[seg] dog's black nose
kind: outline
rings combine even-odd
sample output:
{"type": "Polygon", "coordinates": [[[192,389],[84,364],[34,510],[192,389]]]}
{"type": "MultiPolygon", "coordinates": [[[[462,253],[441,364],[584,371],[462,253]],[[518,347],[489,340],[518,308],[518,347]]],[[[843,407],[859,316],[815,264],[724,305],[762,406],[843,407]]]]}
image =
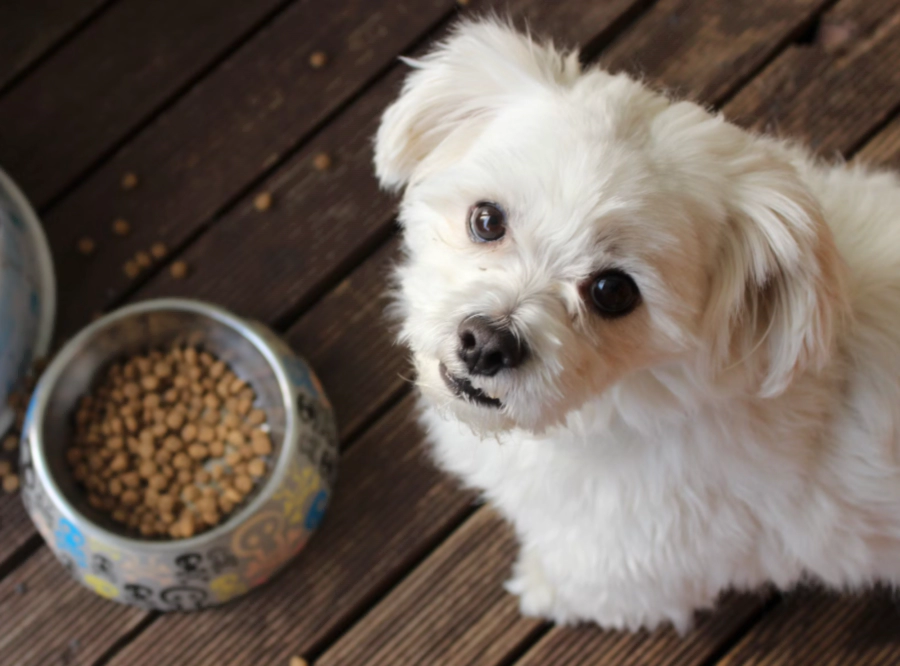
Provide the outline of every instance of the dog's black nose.
{"type": "Polygon", "coordinates": [[[506,327],[493,324],[484,317],[477,316],[465,319],[458,328],[460,342],[459,355],[472,375],[492,376],[503,369],[513,369],[520,365],[524,359],[527,350],[524,344],[506,327]]]}

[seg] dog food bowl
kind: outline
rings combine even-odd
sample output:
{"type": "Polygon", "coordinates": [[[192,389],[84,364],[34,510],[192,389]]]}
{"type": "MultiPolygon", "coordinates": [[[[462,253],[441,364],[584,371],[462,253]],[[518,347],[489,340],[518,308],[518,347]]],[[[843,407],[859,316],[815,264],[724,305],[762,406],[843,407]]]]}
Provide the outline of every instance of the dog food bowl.
{"type": "Polygon", "coordinates": [[[55,281],[49,248],[37,217],[25,198],[9,177],[0,169],[0,434],[4,433],[13,422],[14,414],[8,403],[9,396],[21,383],[35,358],[46,355],[51,340],[55,308],[55,281]]]}
{"type": "Polygon", "coordinates": [[[265,582],[301,550],[320,522],[332,491],[337,453],[337,438],[331,407],[311,369],[268,329],[205,303],[166,298],[123,308],[90,325],[61,350],[43,374],[30,404],[23,433],[20,470],[23,497],[30,516],[58,559],[78,581],[104,597],[148,609],[191,611],[222,604],[265,582]],[[253,387],[258,397],[255,406],[266,411],[273,447],[271,468],[242,506],[211,530],[186,539],[156,540],[138,538],[103,513],[89,506],[85,495],[72,478],[64,451],[71,440],[73,417],[78,402],[110,364],[121,358],[174,344],[200,347],[227,363],[235,373],[253,387]]]}

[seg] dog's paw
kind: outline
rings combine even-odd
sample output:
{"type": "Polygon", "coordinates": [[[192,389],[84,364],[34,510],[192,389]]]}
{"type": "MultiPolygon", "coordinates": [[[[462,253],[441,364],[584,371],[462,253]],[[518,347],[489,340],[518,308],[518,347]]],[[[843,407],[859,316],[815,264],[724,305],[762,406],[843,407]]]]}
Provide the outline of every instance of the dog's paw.
{"type": "Polygon", "coordinates": [[[505,589],[510,593],[519,597],[520,612],[524,615],[552,619],[556,596],[554,589],[547,579],[542,566],[536,556],[524,550],[520,555],[514,567],[513,576],[505,585],[505,589]]]}

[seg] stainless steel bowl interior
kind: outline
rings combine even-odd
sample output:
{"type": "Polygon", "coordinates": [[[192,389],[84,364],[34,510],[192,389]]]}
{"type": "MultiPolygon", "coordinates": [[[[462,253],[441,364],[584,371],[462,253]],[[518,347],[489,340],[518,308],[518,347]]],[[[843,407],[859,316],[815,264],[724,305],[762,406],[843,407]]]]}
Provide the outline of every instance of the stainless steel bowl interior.
{"type": "MultiPolygon", "coordinates": [[[[65,453],[73,432],[73,418],[80,398],[90,392],[108,366],[128,356],[174,345],[191,346],[207,351],[228,364],[235,373],[253,387],[257,396],[256,406],[266,411],[273,447],[272,461],[279,460],[287,422],[283,395],[276,376],[265,356],[241,331],[209,314],[189,310],[169,309],[139,312],[112,319],[73,349],[46,398],[39,438],[49,473],[63,497],[76,511],[99,527],[119,535],[134,538],[133,533],[128,532],[106,515],[88,505],[85,494],[71,476],[65,453]]],[[[244,505],[253,500],[249,496],[244,505]]],[[[254,494],[264,485],[259,484],[254,494]]]]}

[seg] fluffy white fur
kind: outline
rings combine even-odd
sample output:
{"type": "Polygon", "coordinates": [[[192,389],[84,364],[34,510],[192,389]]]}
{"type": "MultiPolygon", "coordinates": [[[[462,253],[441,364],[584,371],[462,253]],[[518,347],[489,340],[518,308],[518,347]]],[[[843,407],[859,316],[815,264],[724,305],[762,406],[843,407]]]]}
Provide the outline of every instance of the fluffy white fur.
{"type": "Polygon", "coordinates": [[[417,369],[425,422],[437,463],[483,493],[514,526],[522,548],[509,589],[520,597],[522,611],[561,622],[592,621],[606,627],[637,629],[669,621],[682,630],[727,588],[752,589],[771,581],[784,589],[807,577],[842,589],[900,580],[900,184],[893,174],[818,164],[801,149],[744,131],[693,103],[672,100],[623,75],[581,70],[576,55],[542,45],[496,21],[462,24],[436,51],[416,61],[398,100],[386,112],[376,139],[375,169],[384,186],[405,191],[401,207],[405,255],[397,273],[397,311],[417,369]],[[438,375],[440,361],[457,377],[467,373],[457,355],[459,322],[474,313],[504,321],[531,347],[524,365],[471,383],[504,403],[500,410],[483,407],[453,395],[438,375]],[[610,266],[631,274],[644,299],[635,311],[622,319],[602,319],[585,303],[582,286],[589,276],[610,266]],[[468,209],[481,199],[499,202],[510,215],[507,236],[497,243],[473,244],[467,229],[468,209]]]}

